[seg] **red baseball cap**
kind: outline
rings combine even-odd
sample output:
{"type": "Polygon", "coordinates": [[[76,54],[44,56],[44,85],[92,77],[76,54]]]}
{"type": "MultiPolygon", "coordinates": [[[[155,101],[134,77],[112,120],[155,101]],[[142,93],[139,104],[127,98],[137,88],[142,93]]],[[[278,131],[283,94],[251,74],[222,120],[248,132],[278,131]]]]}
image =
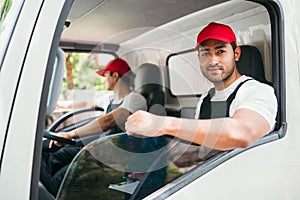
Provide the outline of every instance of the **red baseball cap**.
{"type": "Polygon", "coordinates": [[[120,58],[117,58],[113,60],[108,63],[105,67],[105,68],[98,71],[96,73],[100,75],[100,76],[104,76],[104,73],[107,71],[116,72],[123,76],[126,72],[130,70],[130,68],[127,62],[124,60],[120,58]]]}
{"type": "Polygon", "coordinates": [[[214,39],[229,43],[232,42],[237,46],[236,41],[236,37],[233,31],[228,25],[216,23],[217,22],[211,22],[204,28],[200,31],[197,37],[197,46],[196,44],[195,50],[197,49],[202,42],[208,39],[214,39]]]}

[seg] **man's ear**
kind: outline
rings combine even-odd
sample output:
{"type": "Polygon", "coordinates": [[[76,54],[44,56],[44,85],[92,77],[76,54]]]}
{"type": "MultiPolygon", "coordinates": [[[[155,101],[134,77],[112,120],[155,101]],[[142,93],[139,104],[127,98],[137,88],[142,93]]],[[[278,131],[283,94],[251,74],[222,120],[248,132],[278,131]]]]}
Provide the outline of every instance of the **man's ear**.
{"type": "Polygon", "coordinates": [[[236,62],[240,60],[239,59],[241,54],[241,48],[238,46],[237,46],[234,51],[234,58],[236,62]]]}
{"type": "Polygon", "coordinates": [[[119,75],[117,72],[114,72],[112,76],[113,76],[114,79],[119,79],[120,76],[119,75]]]}

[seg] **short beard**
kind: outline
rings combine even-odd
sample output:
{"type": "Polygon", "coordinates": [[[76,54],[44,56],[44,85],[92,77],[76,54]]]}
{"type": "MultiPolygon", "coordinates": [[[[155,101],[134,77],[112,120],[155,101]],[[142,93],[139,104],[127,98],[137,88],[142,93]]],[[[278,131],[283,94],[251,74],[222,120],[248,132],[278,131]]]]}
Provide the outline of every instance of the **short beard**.
{"type": "MultiPolygon", "coordinates": [[[[218,80],[214,80],[210,78],[207,76],[205,76],[210,82],[215,83],[220,83],[225,81],[229,79],[232,75],[234,71],[234,66],[229,72],[227,76],[225,78],[219,77],[222,79],[218,80]]],[[[210,66],[207,68],[212,67],[214,66],[210,66]]],[[[224,69],[223,66],[222,69],[224,69]]]]}

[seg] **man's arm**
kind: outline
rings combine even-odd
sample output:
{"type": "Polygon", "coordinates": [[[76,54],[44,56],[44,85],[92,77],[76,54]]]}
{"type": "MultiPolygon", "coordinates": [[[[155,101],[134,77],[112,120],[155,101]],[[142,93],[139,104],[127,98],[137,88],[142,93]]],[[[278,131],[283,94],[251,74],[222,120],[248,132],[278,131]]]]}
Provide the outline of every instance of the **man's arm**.
{"type": "Polygon", "coordinates": [[[124,98],[123,102],[119,107],[108,113],[94,120],[88,124],[77,129],[69,132],[69,133],[72,137],[72,138],[85,136],[94,134],[98,134],[106,131],[111,129],[112,128],[116,125],[124,126],[125,123],[129,115],[139,110],[146,110],[147,108],[146,101],[144,97],[138,93],[132,92],[124,98]]]}
{"type": "MultiPolygon", "coordinates": [[[[68,132],[62,132],[57,134],[58,136],[63,137],[69,139],[86,136],[95,134],[99,134],[104,132],[110,129],[119,123],[120,125],[124,124],[130,114],[131,114],[127,109],[123,108],[117,108],[111,112],[104,115],[98,118],[83,126],[68,132]]],[[[53,144],[59,146],[63,145],[55,141],[51,140],[49,144],[49,148],[51,148],[53,144]]]]}
{"type": "Polygon", "coordinates": [[[232,118],[225,118],[202,120],[186,119],[170,117],[163,117],[150,114],[150,113],[139,111],[129,117],[126,123],[126,129],[129,134],[139,134],[152,137],[156,136],[167,135],[173,136],[215,149],[224,150],[239,148],[244,148],[248,146],[257,139],[265,135],[269,132],[269,124],[260,114],[248,109],[243,108],[237,110],[232,118]]]}
{"type": "MultiPolygon", "coordinates": [[[[129,115],[130,115],[138,110],[147,110],[147,106],[146,101],[144,97],[138,93],[131,93],[125,97],[123,103],[117,108],[111,112],[104,115],[83,126],[69,132],[64,132],[58,133],[58,137],[59,136],[69,139],[86,136],[88,135],[99,134],[104,132],[110,129],[116,125],[124,125],[129,115]]],[[[53,144],[59,146],[63,145],[55,141],[51,140],[49,144],[49,148],[51,148],[53,144]]]]}
{"type": "Polygon", "coordinates": [[[106,131],[111,129],[112,128],[116,125],[120,125],[124,124],[130,114],[131,114],[127,109],[123,108],[117,108],[111,112],[104,115],[81,127],[76,129],[77,130],[70,131],[70,133],[73,137],[72,138],[76,137],[80,137],[89,135],[98,134],[106,131]]]}

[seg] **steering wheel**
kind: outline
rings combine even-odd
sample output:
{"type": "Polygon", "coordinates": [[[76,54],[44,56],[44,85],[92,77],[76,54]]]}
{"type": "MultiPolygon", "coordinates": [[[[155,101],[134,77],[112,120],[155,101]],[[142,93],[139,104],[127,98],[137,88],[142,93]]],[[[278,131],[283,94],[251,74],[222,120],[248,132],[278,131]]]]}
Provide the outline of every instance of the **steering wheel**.
{"type": "Polygon", "coordinates": [[[58,136],[53,132],[47,130],[43,130],[43,137],[47,138],[48,139],[57,141],[61,143],[66,144],[75,145],[76,143],[77,142],[73,139],[68,139],[58,136]]]}
{"type": "MultiPolygon", "coordinates": [[[[72,111],[67,113],[62,116],[51,125],[49,126],[48,130],[52,132],[65,131],[70,131],[68,130],[70,129],[66,128],[63,130],[55,130],[68,119],[75,116],[83,113],[99,111],[103,112],[104,110],[104,109],[100,107],[96,107],[94,108],[85,108],[72,111]]],[[[82,122],[77,122],[77,125],[75,126],[80,126],[84,125],[89,122],[96,117],[92,117],[81,121],[82,122]]],[[[69,127],[69,128],[73,129],[75,127],[69,127]]]]}
{"type": "Polygon", "coordinates": [[[67,113],[62,116],[55,122],[51,125],[49,126],[47,130],[43,130],[43,137],[49,140],[44,140],[43,145],[43,152],[54,152],[61,148],[55,145],[54,144],[52,148],[49,148],[49,144],[50,140],[52,140],[54,140],[60,143],[72,145],[76,145],[80,146],[84,143],[86,143],[91,140],[93,140],[93,137],[88,137],[84,139],[80,137],[80,140],[76,139],[68,139],[61,137],[56,134],[58,132],[64,132],[72,130],[78,126],[82,126],[88,123],[95,118],[96,118],[96,116],[94,117],[88,118],[76,123],[76,125],[72,124],[62,129],[57,130],[58,127],[62,124],[68,119],[76,115],[83,113],[98,111],[104,112],[103,111],[105,110],[103,108],[97,107],[95,108],[85,108],[72,111],[67,113]],[[82,141],[84,140],[85,142],[82,141]]]}

